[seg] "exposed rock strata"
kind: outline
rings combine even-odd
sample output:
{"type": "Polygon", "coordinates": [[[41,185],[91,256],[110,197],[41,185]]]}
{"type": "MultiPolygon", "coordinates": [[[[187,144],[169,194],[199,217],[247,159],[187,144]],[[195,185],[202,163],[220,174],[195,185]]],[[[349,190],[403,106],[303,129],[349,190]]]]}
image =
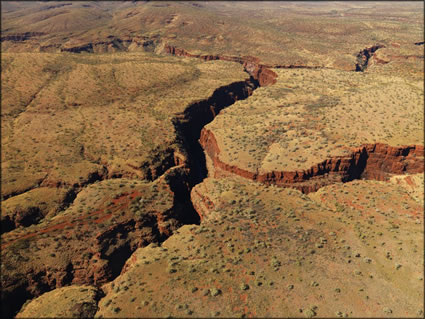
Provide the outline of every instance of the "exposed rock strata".
{"type": "Polygon", "coordinates": [[[217,89],[214,92],[208,99],[193,103],[186,108],[185,111],[176,115],[173,120],[177,137],[177,142],[180,146],[179,152],[175,153],[174,160],[174,165],[183,165],[189,169],[191,177],[191,186],[198,184],[203,178],[207,176],[207,172],[204,153],[198,141],[203,127],[212,121],[221,110],[231,105],[237,101],[245,99],[249,97],[257,87],[271,85],[276,82],[277,74],[271,70],[258,63],[258,59],[254,57],[248,57],[242,58],[213,55],[193,55],[184,50],[168,46],[165,46],[165,51],[171,55],[199,58],[206,61],[215,60],[220,60],[231,61],[243,64],[245,71],[251,76],[244,81],[235,82],[217,89]]]}
{"type": "MultiPolygon", "coordinates": [[[[200,58],[206,61],[213,60],[224,60],[241,63],[250,75],[249,79],[218,88],[210,98],[189,105],[183,113],[176,115],[173,121],[181,149],[168,156],[166,165],[159,168],[150,168],[152,180],[164,173],[166,184],[174,195],[172,208],[164,211],[152,211],[140,221],[124,218],[115,225],[103,230],[94,236],[93,250],[87,255],[83,256],[77,267],[73,261],[48,269],[34,268],[13,278],[9,277],[3,280],[8,293],[2,296],[3,301],[14,304],[14,311],[27,299],[57,287],[72,284],[102,284],[120,273],[125,262],[136,248],[154,241],[161,241],[170,236],[178,224],[199,222],[186,216],[185,211],[194,212],[189,196],[191,189],[207,175],[204,154],[198,139],[206,152],[211,158],[216,168],[266,184],[275,184],[280,186],[297,188],[305,192],[310,192],[335,181],[347,181],[362,177],[381,180],[387,179],[389,173],[416,172],[423,172],[423,146],[392,147],[384,144],[367,144],[353,151],[351,156],[328,159],[307,170],[292,172],[271,172],[260,175],[226,164],[218,159],[220,151],[212,133],[204,128],[222,109],[231,105],[236,101],[249,97],[257,87],[275,84],[277,75],[265,65],[260,64],[258,59],[251,57],[233,57],[210,55],[191,55],[187,51],[166,46],[166,52],[174,55],[200,58]],[[146,228],[152,228],[152,234],[146,234],[146,228]],[[176,216],[180,216],[177,220],[169,223],[176,216]]],[[[130,194],[125,194],[122,201],[127,202],[135,198],[130,194]]],[[[204,207],[211,208],[212,202],[203,197],[204,207]]],[[[50,232],[61,228],[48,228],[50,232]]],[[[120,204],[119,197],[114,204],[120,204]]],[[[287,66],[291,68],[303,66],[287,66]]],[[[203,215],[198,210],[201,219],[203,215]]]]}
{"type": "MultiPolygon", "coordinates": [[[[60,51],[65,52],[82,53],[80,52],[94,53],[115,52],[119,51],[122,52],[131,51],[135,51],[139,50],[149,52],[153,52],[159,41],[155,38],[140,37],[126,38],[118,38],[112,37],[102,41],[90,42],[72,46],[68,45],[64,45],[60,46],[60,51]]],[[[40,50],[44,50],[41,47],[40,50]]]]}
{"type": "MultiPolygon", "coordinates": [[[[416,173],[424,172],[424,147],[420,145],[393,147],[385,144],[378,143],[376,144],[365,144],[358,148],[353,150],[350,156],[343,156],[331,158],[323,161],[306,170],[294,171],[273,171],[261,174],[243,169],[234,165],[227,164],[219,158],[220,150],[214,135],[212,132],[204,128],[201,133],[200,142],[206,152],[213,162],[214,168],[266,184],[273,184],[285,187],[292,187],[300,190],[305,193],[315,191],[324,186],[337,182],[346,182],[360,178],[380,180],[388,180],[391,174],[416,173]]],[[[217,170],[216,175],[221,174],[217,170]]]]}
{"type": "Polygon", "coordinates": [[[15,44],[24,43],[28,45],[38,52],[52,52],[93,53],[118,52],[137,51],[153,52],[160,42],[161,42],[157,36],[147,37],[123,37],[121,38],[110,36],[104,39],[91,42],[83,41],[76,43],[61,43],[41,44],[36,41],[31,41],[35,38],[45,36],[46,34],[42,32],[27,32],[25,33],[8,34],[1,37],[1,42],[9,41],[15,44]]]}

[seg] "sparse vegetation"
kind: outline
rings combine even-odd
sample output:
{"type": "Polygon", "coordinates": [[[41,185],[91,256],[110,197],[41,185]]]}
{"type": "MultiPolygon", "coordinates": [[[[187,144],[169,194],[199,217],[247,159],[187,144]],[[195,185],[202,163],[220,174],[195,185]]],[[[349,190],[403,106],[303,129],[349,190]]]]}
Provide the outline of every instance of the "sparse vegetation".
{"type": "Polygon", "coordinates": [[[423,317],[423,141],[423,23],[422,3],[274,3],[172,2],[2,2],[2,205],[1,268],[3,317],[31,317],[383,317],[423,317]],[[367,142],[373,150],[354,150],[367,142]],[[408,144],[416,147],[393,147],[408,144]]]}

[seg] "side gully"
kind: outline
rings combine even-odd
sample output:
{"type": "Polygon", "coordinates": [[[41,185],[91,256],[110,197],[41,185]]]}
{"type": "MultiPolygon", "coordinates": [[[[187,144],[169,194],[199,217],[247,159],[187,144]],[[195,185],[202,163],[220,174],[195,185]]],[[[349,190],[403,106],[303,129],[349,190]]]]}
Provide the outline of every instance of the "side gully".
{"type": "Polygon", "coordinates": [[[373,46],[362,50],[357,54],[357,61],[355,71],[358,72],[364,72],[367,68],[369,65],[369,59],[373,57],[375,52],[379,49],[381,48],[385,48],[385,46],[380,44],[377,44],[373,46]]]}

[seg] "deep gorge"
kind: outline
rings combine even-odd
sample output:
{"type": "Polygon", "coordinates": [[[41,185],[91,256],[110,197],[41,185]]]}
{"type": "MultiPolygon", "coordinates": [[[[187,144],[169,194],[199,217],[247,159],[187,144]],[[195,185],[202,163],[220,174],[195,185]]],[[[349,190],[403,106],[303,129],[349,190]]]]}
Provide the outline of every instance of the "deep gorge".
{"type": "MultiPolygon", "coordinates": [[[[362,145],[349,156],[326,159],[307,170],[294,172],[269,172],[260,176],[222,162],[218,156],[220,152],[213,134],[204,128],[209,123],[213,121],[220,111],[232,105],[237,101],[247,99],[257,88],[275,84],[277,75],[269,66],[263,65],[256,57],[235,57],[212,55],[193,55],[182,49],[166,46],[166,53],[177,56],[182,56],[201,59],[205,61],[216,60],[224,60],[242,64],[248,75],[247,79],[217,88],[209,98],[189,104],[184,111],[175,115],[172,121],[176,133],[179,150],[175,150],[172,157],[168,156],[157,175],[152,175],[152,180],[164,178],[174,194],[174,213],[178,214],[181,224],[200,224],[202,215],[194,209],[190,196],[192,188],[203,181],[208,175],[205,156],[209,156],[217,169],[223,170],[266,185],[273,184],[283,187],[293,187],[305,193],[313,192],[324,186],[337,182],[347,182],[361,178],[379,180],[386,180],[389,174],[418,173],[423,172],[423,146],[418,145],[395,147],[379,143],[362,145]]],[[[32,274],[30,279],[21,278],[22,284],[4,301],[11,305],[9,315],[16,313],[25,301],[57,287],[55,283],[46,283],[43,274],[32,274]],[[28,292],[29,283],[24,280],[35,281],[40,290],[32,294],[28,292]]],[[[112,280],[120,274],[125,262],[138,247],[133,243],[124,245],[115,251],[108,259],[110,274],[96,283],[89,281],[83,283],[99,285],[112,280]]],[[[135,232],[135,225],[130,223],[121,230],[104,234],[110,237],[106,242],[127,232],[135,232]]],[[[73,284],[75,268],[69,267],[65,270],[64,285],[73,284]]],[[[156,240],[160,243],[173,234],[164,235],[157,231],[156,240]]],[[[287,68],[295,68],[298,66],[290,66],[287,68]]]]}

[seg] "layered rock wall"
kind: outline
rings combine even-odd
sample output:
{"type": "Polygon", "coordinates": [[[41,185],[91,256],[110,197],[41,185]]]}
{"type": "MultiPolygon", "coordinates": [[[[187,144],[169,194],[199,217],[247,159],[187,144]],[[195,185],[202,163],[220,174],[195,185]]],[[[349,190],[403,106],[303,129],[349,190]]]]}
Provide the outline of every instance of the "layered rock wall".
{"type": "MultiPolygon", "coordinates": [[[[420,145],[404,146],[395,147],[380,143],[372,144],[365,144],[355,150],[348,156],[340,156],[327,159],[305,170],[293,171],[272,171],[262,174],[246,170],[237,166],[226,163],[219,158],[220,150],[214,135],[210,130],[204,128],[201,132],[200,142],[206,152],[213,162],[214,168],[240,176],[248,179],[266,184],[273,184],[285,187],[292,187],[300,190],[305,193],[316,191],[321,187],[336,182],[347,182],[352,180],[361,178],[379,180],[381,181],[388,180],[391,174],[416,173],[424,172],[424,147],[420,145]]],[[[219,170],[216,175],[220,174],[219,170]]]]}

